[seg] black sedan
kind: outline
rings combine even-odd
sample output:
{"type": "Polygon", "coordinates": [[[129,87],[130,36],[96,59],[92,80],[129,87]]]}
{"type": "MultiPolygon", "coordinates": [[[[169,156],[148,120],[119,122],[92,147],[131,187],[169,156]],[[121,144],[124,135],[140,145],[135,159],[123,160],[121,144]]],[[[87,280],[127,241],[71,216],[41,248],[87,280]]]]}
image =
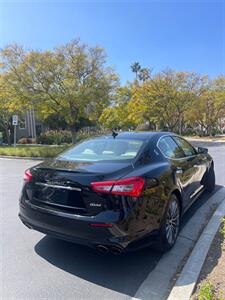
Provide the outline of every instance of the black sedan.
{"type": "Polygon", "coordinates": [[[26,226],[52,236],[93,247],[103,252],[118,254],[151,245],[157,246],[162,251],[170,249],[174,244],[178,235],[181,218],[185,212],[201,193],[204,190],[212,192],[215,186],[214,162],[204,147],[196,149],[180,136],[166,132],[124,132],[116,134],[89,139],[74,146],[53,160],[42,163],[26,171],[24,175],[24,184],[20,200],[20,208],[19,217],[26,226]]]}

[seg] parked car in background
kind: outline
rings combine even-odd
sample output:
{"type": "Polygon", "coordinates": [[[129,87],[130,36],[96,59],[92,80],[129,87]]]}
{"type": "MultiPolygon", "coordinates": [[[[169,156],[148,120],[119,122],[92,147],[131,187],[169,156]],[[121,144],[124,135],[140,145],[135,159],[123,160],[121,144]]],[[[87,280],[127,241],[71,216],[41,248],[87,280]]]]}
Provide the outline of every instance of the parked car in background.
{"type": "Polygon", "coordinates": [[[103,252],[111,252],[115,254],[138,249],[150,245],[156,245],[160,250],[165,251],[171,248],[175,243],[179,230],[182,216],[204,189],[211,193],[215,186],[214,162],[204,147],[196,149],[184,139],[176,134],[165,132],[124,132],[90,139],[77,144],[56,158],[42,163],[26,171],[24,177],[24,184],[20,201],[20,209],[19,216],[23,223],[28,227],[56,237],[93,247],[103,252]]]}

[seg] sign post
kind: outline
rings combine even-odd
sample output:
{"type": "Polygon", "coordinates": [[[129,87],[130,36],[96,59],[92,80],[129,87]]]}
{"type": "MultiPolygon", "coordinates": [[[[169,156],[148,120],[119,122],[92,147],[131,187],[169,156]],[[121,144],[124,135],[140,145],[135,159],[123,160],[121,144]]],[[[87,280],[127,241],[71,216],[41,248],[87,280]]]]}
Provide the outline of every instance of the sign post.
{"type": "Polygon", "coordinates": [[[16,147],[16,127],[18,124],[18,115],[13,115],[12,120],[12,124],[14,127],[14,147],[16,147]]]}

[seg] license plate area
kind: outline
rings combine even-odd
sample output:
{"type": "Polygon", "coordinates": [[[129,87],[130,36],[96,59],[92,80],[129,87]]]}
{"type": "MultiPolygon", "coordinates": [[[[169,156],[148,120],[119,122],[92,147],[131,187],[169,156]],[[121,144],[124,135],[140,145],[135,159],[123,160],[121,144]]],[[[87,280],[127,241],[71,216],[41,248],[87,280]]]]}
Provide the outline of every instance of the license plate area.
{"type": "Polygon", "coordinates": [[[55,206],[59,206],[73,208],[85,208],[85,205],[83,200],[82,193],[79,189],[64,187],[53,187],[45,185],[37,184],[36,187],[33,199],[40,202],[48,204],[48,205],[51,204],[55,206]]]}

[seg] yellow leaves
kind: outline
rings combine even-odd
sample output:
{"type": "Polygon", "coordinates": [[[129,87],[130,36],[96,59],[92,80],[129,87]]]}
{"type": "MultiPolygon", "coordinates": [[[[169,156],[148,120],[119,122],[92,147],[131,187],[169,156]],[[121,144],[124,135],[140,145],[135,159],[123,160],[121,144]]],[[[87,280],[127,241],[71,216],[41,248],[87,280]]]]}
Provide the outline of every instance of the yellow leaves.
{"type": "Polygon", "coordinates": [[[17,95],[16,99],[12,101],[14,109],[16,104],[20,107],[25,105],[30,106],[35,108],[39,116],[44,119],[53,114],[57,114],[62,118],[64,118],[69,127],[74,126],[79,123],[79,119],[97,120],[103,109],[109,105],[110,100],[114,92],[118,79],[113,70],[108,68],[104,65],[106,56],[103,49],[99,47],[90,47],[80,42],[80,40],[75,40],[52,51],[32,51],[26,52],[21,48],[14,46],[7,47],[1,51],[2,59],[6,65],[7,73],[7,80],[11,90],[15,90],[17,95]],[[86,109],[91,106],[94,107],[88,114],[86,109]]]}

